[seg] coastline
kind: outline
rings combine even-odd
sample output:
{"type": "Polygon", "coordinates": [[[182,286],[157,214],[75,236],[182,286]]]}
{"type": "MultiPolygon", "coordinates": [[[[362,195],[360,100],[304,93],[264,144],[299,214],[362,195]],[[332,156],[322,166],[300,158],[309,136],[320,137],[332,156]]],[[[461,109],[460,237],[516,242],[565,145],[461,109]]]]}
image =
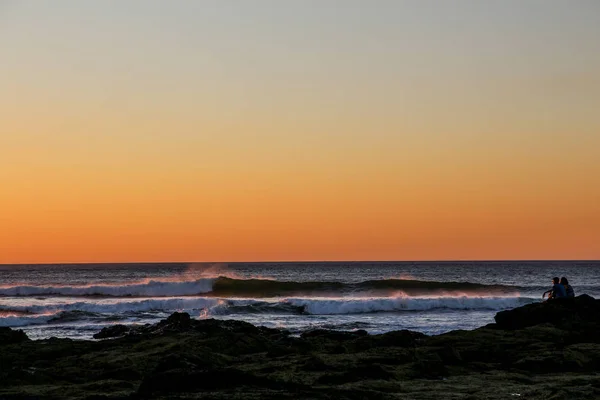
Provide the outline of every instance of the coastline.
{"type": "Polygon", "coordinates": [[[434,336],[403,330],[372,336],[361,330],[350,332],[319,330],[309,331],[296,338],[283,330],[260,327],[234,320],[193,320],[185,313],[176,313],[157,324],[134,327],[115,325],[105,328],[96,336],[104,340],[90,341],[53,338],[31,341],[22,331],[0,328],[0,399],[146,399],[196,398],[215,399],[243,398],[402,399],[505,399],[510,398],[543,399],[564,398],[591,399],[600,397],[600,301],[583,295],[573,299],[532,304],[497,313],[495,323],[470,331],[454,331],[434,336]]]}

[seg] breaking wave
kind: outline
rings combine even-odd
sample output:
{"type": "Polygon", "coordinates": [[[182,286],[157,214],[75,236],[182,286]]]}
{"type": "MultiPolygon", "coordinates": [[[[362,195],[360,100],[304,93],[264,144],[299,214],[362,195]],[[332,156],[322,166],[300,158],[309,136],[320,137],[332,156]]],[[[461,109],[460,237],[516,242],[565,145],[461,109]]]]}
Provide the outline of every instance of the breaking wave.
{"type": "Polygon", "coordinates": [[[135,282],[124,284],[112,284],[77,286],[49,285],[45,286],[27,285],[0,286],[0,326],[16,327],[43,324],[68,324],[77,321],[90,321],[95,323],[125,319],[134,322],[160,319],[175,311],[189,312],[193,317],[230,316],[234,318],[259,314],[268,316],[331,315],[359,314],[389,312],[396,313],[433,310],[499,310],[516,307],[536,300],[520,297],[517,287],[459,282],[422,281],[410,279],[387,279],[348,283],[332,281],[279,281],[261,278],[243,279],[233,276],[201,276],[197,275],[135,282]]]}
{"type": "Polygon", "coordinates": [[[179,296],[191,296],[212,291],[212,286],[214,279],[208,278],[191,281],[184,281],[180,282],[153,280],[139,283],[122,285],[102,285],[80,286],[34,286],[30,285],[22,286],[0,287],[0,296],[46,296],[50,295],[71,296],[103,296],[126,297],[156,297],[179,296]]]}
{"type": "Polygon", "coordinates": [[[55,314],[60,312],[75,311],[83,313],[108,313],[112,314],[132,312],[162,311],[193,310],[198,310],[212,307],[218,304],[220,300],[213,298],[172,298],[168,299],[150,299],[134,301],[123,301],[107,303],[105,302],[80,302],[19,306],[15,305],[7,306],[0,305],[0,311],[4,313],[25,314],[55,314]]]}
{"type": "Polygon", "coordinates": [[[30,316],[12,315],[7,316],[3,316],[0,320],[0,327],[21,327],[25,326],[45,324],[54,316],[50,315],[36,315],[30,316]]]}
{"type": "Polygon", "coordinates": [[[278,281],[266,279],[239,279],[227,277],[217,277],[182,281],[158,280],[121,285],[59,286],[35,286],[31,285],[0,287],[0,296],[100,296],[123,297],[161,297],[205,295],[215,297],[242,297],[259,298],[288,296],[325,295],[333,296],[346,294],[368,293],[381,296],[398,294],[411,295],[444,294],[459,295],[502,295],[515,294],[517,288],[503,285],[488,285],[465,282],[446,282],[393,279],[373,280],[356,283],[313,281],[278,281]]]}
{"type": "Polygon", "coordinates": [[[537,301],[533,299],[521,297],[464,297],[415,298],[411,297],[391,298],[287,298],[272,301],[219,299],[210,297],[192,298],[150,299],[138,301],[123,301],[112,303],[73,302],[74,303],[27,306],[0,306],[0,312],[7,316],[0,318],[0,326],[20,326],[19,321],[24,321],[23,325],[48,322],[54,323],[86,319],[104,318],[108,315],[128,315],[133,316],[137,313],[185,311],[197,316],[248,314],[289,314],[332,315],[435,310],[439,309],[458,310],[502,310],[537,301]]]}
{"type": "Polygon", "coordinates": [[[461,310],[502,310],[533,302],[533,299],[518,297],[462,297],[417,298],[385,298],[363,299],[288,299],[288,303],[302,308],[306,314],[321,315],[355,314],[364,313],[410,311],[421,311],[438,309],[461,310]]]}

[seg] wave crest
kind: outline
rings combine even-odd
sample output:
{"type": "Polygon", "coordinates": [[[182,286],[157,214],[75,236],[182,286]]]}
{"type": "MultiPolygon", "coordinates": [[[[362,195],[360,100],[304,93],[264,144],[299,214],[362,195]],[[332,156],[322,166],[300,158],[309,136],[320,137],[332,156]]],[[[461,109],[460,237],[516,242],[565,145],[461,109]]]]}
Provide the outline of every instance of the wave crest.
{"type": "Polygon", "coordinates": [[[399,294],[412,296],[433,294],[464,295],[501,295],[516,294],[516,288],[502,285],[488,285],[465,282],[446,282],[393,279],[373,280],[356,283],[317,281],[280,281],[265,279],[241,279],[221,276],[217,278],[201,278],[193,280],[152,280],[128,284],[76,286],[38,286],[26,285],[22,286],[0,287],[0,296],[46,296],[50,295],[67,296],[151,297],[195,296],[202,295],[217,297],[240,297],[257,298],[303,296],[331,296],[365,294],[375,296],[392,296],[399,294]]]}
{"type": "Polygon", "coordinates": [[[515,287],[499,285],[489,285],[465,282],[446,282],[394,279],[372,280],[356,283],[351,283],[319,281],[279,281],[264,279],[234,279],[226,277],[219,277],[213,284],[211,295],[222,297],[251,297],[255,298],[276,297],[299,295],[330,294],[328,295],[368,293],[375,295],[392,295],[400,292],[406,295],[415,295],[452,293],[469,294],[515,294],[515,287]]]}
{"type": "Polygon", "coordinates": [[[87,319],[104,319],[108,316],[113,317],[117,315],[131,317],[150,312],[157,316],[176,311],[188,312],[196,317],[229,316],[244,314],[333,315],[376,313],[381,312],[402,312],[436,310],[492,310],[497,311],[512,308],[538,300],[521,297],[461,297],[432,297],[428,298],[416,297],[354,298],[285,298],[268,301],[252,299],[222,299],[210,297],[151,299],[109,302],[80,302],[19,306],[0,306],[0,326],[19,326],[48,323],[59,323],[87,319]]]}
{"type": "Polygon", "coordinates": [[[49,295],[72,296],[85,296],[146,297],[188,296],[211,292],[214,278],[208,278],[191,281],[184,281],[180,282],[170,281],[150,280],[146,282],[121,285],[101,285],[79,286],[20,286],[4,287],[0,288],[0,295],[7,296],[40,296],[49,295]]]}

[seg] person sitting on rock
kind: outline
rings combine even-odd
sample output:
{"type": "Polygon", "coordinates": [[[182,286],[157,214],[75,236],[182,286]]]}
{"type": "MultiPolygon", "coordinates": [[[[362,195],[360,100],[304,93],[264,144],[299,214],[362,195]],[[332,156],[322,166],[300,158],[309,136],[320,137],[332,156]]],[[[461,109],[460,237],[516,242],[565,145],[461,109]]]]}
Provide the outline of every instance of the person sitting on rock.
{"type": "Polygon", "coordinates": [[[548,299],[563,298],[567,297],[566,296],[566,290],[564,286],[559,283],[559,278],[555,276],[552,280],[553,284],[553,288],[543,293],[542,298],[544,298],[546,294],[550,294],[549,295],[548,299]]]}
{"type": "Polygon", "coordinates": [[[562,277],[560,281],[560,284],[564,286],[566,293],[566,297],[571,298],[575,297],[574,290],[572,286],[571,285],[570,286],[566,277],[562,277]]]}

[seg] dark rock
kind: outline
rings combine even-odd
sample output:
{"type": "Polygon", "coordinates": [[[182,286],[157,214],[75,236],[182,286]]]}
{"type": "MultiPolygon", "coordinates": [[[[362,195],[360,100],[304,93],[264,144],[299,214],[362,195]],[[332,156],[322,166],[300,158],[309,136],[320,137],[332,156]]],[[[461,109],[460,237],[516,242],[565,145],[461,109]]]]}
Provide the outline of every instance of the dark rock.
{"type": "Polygon", "coordinates": [[[155,369],[155,372],[163,372],[167,371],[180,369],[189,370],[197,369],[196,363],[189,361],[184,355],[180,354],[170,354],[159,362],[155,369]]]}
{"type": "Polygon", "coordinates": [[[325,362],[322,358],[318,356],[312,355],[307,359],[301,367],[302,370],[307,371],[325,371],[329,370],[333,368],[325,362]]]}
{"type": "Polygon", "coordinates": [[[389,332],[379,335],[375,336],[377,342],[376,345],[381,346],[390,347],[394,346],[403,347],[407,347],[414,346],[418,341],[427,337],[424,333],[417,332],[406,330],[397,331],[389,332]]]}
{"type": "Polygon", "coordinates": [[[109,379],[123,381],[135,381],[141,379],[142,377],[141,373],[134,369],[125,367],[121,368],[108,369],[101,374],[99,378],[104,380],[109,379]]]}
{"type": "Polygon", "coordinates": [[[191,322],[192,322],[191,318],[189,314],[184,312],[183,313],[175,312],[166,319],[161,321],[157,324],[157,328],[168,329],[172,331],[183,331],[188,330],[191,326],[191,322]]]}
{"type": "Polygon", "coordinates": [[[21,330],[13,330],[7,327],[0,327],[0,345],[19,343],[30,340],[29,339],[26,334],[21,330]]]}
{"type": "Polygon", "coordinates": [[[216,333],[220,334],[222,333],[233,332],[251,335],[258,335],[268,337],[277,336],[281,335],[281,331],[264,327],[258,327],[244,321],[228,320],[205,319],[203,320],[193,320],[193,331],[212,335],[216,333]]]}
{"type": "Polygon", "coordinates": [[[531,304],[510,310],[503,311],[496,314],[495,319],[498,328],[511,330],[524,328],[545,323],[549,323],[560,328],[572,330],[575,329],[587,329],[600,324],[600,300],[597,300],[587,295],[582,295],[575,298],[566,298],[554,299],[539,303],[531,304]]]}
{"type": "Polygon", "coordinates": [[[113,338],[123,336],[130,332],[130,327],[120,324],[114,325],[102,328],[100,332],[93,335],[93,339],[98,339],[113,338]]]}
{"type": "Polygon", "coordinates": [[[582,343],[571,345],[564,349],[563,353],[564,357],[564,361],[568,370],[575,370],[593,372],[600,370],[600,345],[595,343],[582,343]]]}
{"type": "Polygon", "coordinates": [[[508,398],[513,389],[528,398],[550,398],[564,389],[573,398],[600,398],[596,372],[600,369],[600,346],[598,302],[586,295],[573,299],[536,304],[497,314],[497,323],[471,331],[455,331],[433,337],[410,331],[391,332],[380,335],[369,335],[364,331],[349,332],[314,330],[295,337],[282,330],[258,327],[241,321],[195,320],[185,313],[176,313],[156,324],[141,326],[115,325],[104,329],[94,337],[121,337],[115,340],[89,341],[58,339],[31,341],[21,332],[0,328],[0,344],[12,343],[0,348],[0,398],[95,398],[166,399],[176,398],[263,399],[347,399],[436,398],[508,398]],[[547,373],[553,374],[551,379],[544,379],[547,373]]]}
{"type": "Polygon", "coordinates": [[[142,382],[138,390],[138,395],[145,396],[155,393],[166,392],[171,393],[211,391],[243,387],[255,387],[281,389],[286,387],[300,387],[300,385],[289,384],[287,385],[282,383],[233,368],[227,369],[218,369],[194,371],[182,370],[174,370],[150,374],[142,382]]]}
{"type": "Polygon", "coordinates": [[[451,365],[460,364],[464,361],[459,351],[455,348],[451,346],[447,346],[439,350],[437,353],[441,360],[446,364],[451,365]]]}
{"type": "Polygon", "coordinates": [[[369,365],[363,365],[354,367],[344,372],[323,375],[318,381],[321,384],[342,384],[367,380],[388,380],[395,379],[395,374],[386,370],[383,366],[376,364],[371,364],[369,365]]]}
{"type": "Polygon", "coordinates": [[[365,330],[349,331],[351,332],[343,331],[338,331],[321,329],[317,329],[302,333],[300,337],[304,339],[311,338],[315,338],[326,339],[334,341],[339,341],[354,340],[359,337],[367,336],[368,334],[365,330]]]}
{"type": "Polygon", "coordinates": [[[224,365],[224,361],[222,357],[219,357],[213,353],[208,351],[201,356],[190,353],[176,353],[167,355],[164,359],[160,360],[154,371],[157,372],[163,372],[171,370],[183,369],[187,370],[216,368],[224,365]]]}
{"type": "Polygon", "coordinates": [[[268,350],[267,354],[271,357],[279,357],[292,355],[298,353],[299,351],[300,350],[293,346],[285,346],[277,344],[273,344],[268,350]]]}
{"type": "Polygon", "coordinates": [[[413,365],[413,375],[415,378],[438,379],[448,375],[448,370],[442,359],[438,355],[434,353],[435,354],[429,354],[418,356],[416,360],[413,365]]]}
{"type": "Polygon", "coordinates": [[[540,373],[561,372],[565,371],[564,363],[562,358],[560,355],[548,352],[536,354],[538,353],[529,354],[512,364],[513,368],[531,373],[540,373]]]}

